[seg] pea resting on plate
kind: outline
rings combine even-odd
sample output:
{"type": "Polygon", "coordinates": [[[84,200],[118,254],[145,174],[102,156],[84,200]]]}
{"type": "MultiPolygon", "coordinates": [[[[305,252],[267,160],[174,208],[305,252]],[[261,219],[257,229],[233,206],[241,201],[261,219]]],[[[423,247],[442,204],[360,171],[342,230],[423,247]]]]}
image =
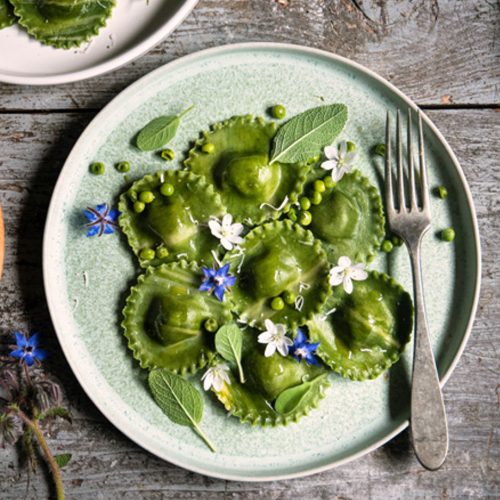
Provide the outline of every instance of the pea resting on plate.
{"type": "Polygon", "coordinates": [[[139,258],[141,266],[157,265],[183,258],[207,264],[212,262],[211,251],[218,247],[219,242],[211,233],[207,225],[210,217],[220,217],[225,211],[219,196],[211,185],[207,185],[203,178],[189,172],[173,171],[166,171],[146,176],[132,184],[128,190],[121,195],[118,207],[121,213],[119,224],[126,235],[133,251],[139,258]]]}
{"type": "Polygon", "coordinates": [[[229,262],[239,278],[232,290],[235,307],[241,321],[249,324],[262,326],[266,319],[270,319],[274,322],[284,324],[290,329],[294,329],[320,310],[330,293],[328,282],[329,267],[324,253],[318,240],[314,239],[312,233],[289,220],[267,223],[254,229],[247,234],[239,248],[226,254],[224,261],[229,262]],[[279,302],[280,307],[276,307],[277,298],[284,297],[279,302]],[[289,300],[290,294],[295,300],[289,300]]]}
{"type": "Polygon", "coordinates": [[[377,190],[359,171],[344,175],[337,185],[323,193],[321,202],[308,208],[313,218],[308,228],[323,242],[330,262],[334,263],[342,256],[346,256],[357,262],[366,261],[377,252],[385,235],[382,202],[377,190]]]}
{"type": "Polygon", "coordinates": [[[201,275],[195,263],[178,262],[150,268],[138,278],[137,284],[131,288],[123,313],[124,318],[122,324],[129,346],[142,368],[166,368],[177,373],[193,372],[202,367],[214,356],[213,345],[213,333],[206,330],[205,325],[208,320],[213,320],[220,325],[230,320],[231,316],[227,302],[221,302],[212,296],[198,290],[201,279],[201,275]]]}
{"type": "Polygon", "coordinates": [[[34,1],[20,0],[8,0],[13,6],[19,23],[32,36],[43,44],[51,45],[57,48],[66,48],[77,47],[97,34],[100,28],[104,26],[115,4],[115,0],[38,0],[34,1]]]}
{"type": "Polygon", "coordinates": [[[384,274],[372,271],[366,280],[355,282],[352,294],[348,295],[339,287],[334,289],[333,295],[324,307],[324,311],[334,311],[329,314],[321,313],[315,315],[307,324],[311,340],[320,343],[316,353],[331,369],[345,377],[355,380],[362,380],[374,378],[399,360],[406,344],[410,338],[413,325],[413,305],[410,297],[394,279],[384,274]]]}
{"type": "Polygon", "coordinates": [[[276,131],[276,123],[266,123],[263,119],[250,116],[238,116],[212,126],[211,130],[203,132],[203,138],[196,141],[195,147],[190,150],[185,166],[194,173],[205,176],[220,194],[229,212],[239,221],[251,226],[279,216],[280,212],[288,202],[295,202],[302,189],[309,167],[305,163],[283,164],[277,162],[269,164],[269,153],[272,140],[276,131]]]}
{"type": "Polygon", "coordinates": [[[278,352],[267,358],[261,352],[263,348],[256,341],[256,332],[250,329],[245,334],[245,348],[243,358],[243,365],[247,380],[245,384],[241,384],[231,371],[229,375],[230,384],[225,383],[220,390],[213,390],[228,412],[237,417],[243,422],[264,426],[271,425],[285,425],[291,422],[296,422],[303,416],[309,414],[310,410],[317,407],[324,394],[325,389],[330,385],[324,368],[319,366],[311,366],[303,362],[298,362],[292,356],[283,357],[278,352]]]}

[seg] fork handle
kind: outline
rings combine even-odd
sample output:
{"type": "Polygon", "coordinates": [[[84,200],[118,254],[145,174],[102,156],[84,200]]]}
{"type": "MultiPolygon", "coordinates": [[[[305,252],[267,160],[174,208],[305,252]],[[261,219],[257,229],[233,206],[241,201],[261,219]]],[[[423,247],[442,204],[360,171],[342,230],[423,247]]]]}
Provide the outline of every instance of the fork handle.
{"type": "Polygon", "coordinates": [[[448,429],[444,403],[435,362],[431,346],[424,304],[421,264],[420,257],[420,240],[409,248],[410,252],[413,271],[415,314],[415,334],[411,400],[411,432],[414,450],[417,457],[421,464],[428,469],[435,470],[439,468],[445,460],[448,448],[448,429]]]}

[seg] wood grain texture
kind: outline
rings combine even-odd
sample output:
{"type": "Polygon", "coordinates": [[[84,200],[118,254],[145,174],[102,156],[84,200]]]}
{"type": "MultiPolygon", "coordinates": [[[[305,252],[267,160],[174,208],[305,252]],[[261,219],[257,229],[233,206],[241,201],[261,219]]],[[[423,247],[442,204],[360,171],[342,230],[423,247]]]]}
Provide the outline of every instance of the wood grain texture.
{"type": "MultiPolygon", "coordinates": [[[[432,473],[423,470],[412,453],[406,431],[387,445],[351,464],[307,478],[269,483],[241,483],[210,479],[184,470],[164,462],[144,451],[115,430],[88,399],[74,378],[59,349],[46,307],[42,284],[41,253],[42,226],[55,180],[74,142],[92,117],[93,113],[0,114],[0,202],[4,208],[7,247],[4,278],[0,283],[0,332],[5,333],[17,328],[42,330],[53,354],[47,363],[51,372],[63,382],[74,419],[73,425],[62,423],[56,426],[50,436],[50,445],[56,453],[71,451],[73,459],[62,472],[69,499],[159,498],[254,499],[370,498],[381,499],[424,497],[428,498],[491,497],[499,495],[500,442],[498,432],[500,387],[498,383],[500,314],[497,297],[500,286],[500,220],[499,216],[500,184],[499,154],[500,113],[494,110],[472,110],[430,110],[429,115],[446,137],[460,160],[472,190],[477,210],[483,246],[483,282],[480,305],[472,336],[462,358],[444,391],[450,426],[450,453],[442,469],[432,473]]],[[[15,450],[0,448],[0,499],[45,498],[51,493],[43,472],[33,477],[27,486],[27,476],[15,450]]]]}
{"type": "Polygon", "coordinates": [[[23,87],[0,84],[0,110],[67,109],[100,108],[126,86],[157,67],[178,57],[198,50],[230,43],[253,41],[270,41],[303,44],[323,49],[346,56],[369,67],[399,87],[420,104],[490,104],[498,101],[499,61],[499,48],[496,36],[499,19],[498,1],[489,0],[291,0],[287,8],[282,7],[275,0],[200,0],[197,7],[175,33],[149,53],[133,63],[115,72],[87,81],[51,87],[50,92],[44,87],[23,87]]]}
{"type": "MultiPolygon", "coordinates": [[[[168,39],[139,60],[111,74],[88,81],[48,88],[22,87],[0,84],[0,202],[4,209],[6,250],[4,274],[0,286],[0,335],[16,329],[41,329],[53,354],[46,366],[63,383],[74,418],[74,424],[59,423],[50,435],[50,444],[55,453],[71,451],[74,457],[63,473],[68,499],[161,498],[251,499],[334,498],[451,498],[500,496],[499,382],[500,318],[497,295],[500,288],[500,186],[499,151],[500,113],[491,106],[498,101],[499,61],[498,30],[500,9],[494,0],[290,0],[286,9],[273,0],[202,0],[182,26],[168,39]],[[460,159],[475,199],[482,240],[483,258],[483,283],[477,319],[467,348],[444,392],[450,427],[450,453],[442,469],[432,473],[423,470],[412,454],[407,431],[380,449],[351,464],[307,478],[271,483],[249,484],[210,479],[165,463],[136,446],[108,423],[83,392],[62,355],[53,332],[43,290],[41,262],[42,231],[49,200],[56,178],[74,142],[99,109],[136,78],[175,58],[210,46],[256,40],[305,44],[339,53],[363,64],[381,74],[422,105],[447,107],[427,113],[447,138],[460,159]],[[450,109],[459,105],[470,109],[450,109]]],[[[0,499],[47,498],[51,492],[44,470],[27,480],[26,470],[15,449],[0,449],[0,499]]]]}

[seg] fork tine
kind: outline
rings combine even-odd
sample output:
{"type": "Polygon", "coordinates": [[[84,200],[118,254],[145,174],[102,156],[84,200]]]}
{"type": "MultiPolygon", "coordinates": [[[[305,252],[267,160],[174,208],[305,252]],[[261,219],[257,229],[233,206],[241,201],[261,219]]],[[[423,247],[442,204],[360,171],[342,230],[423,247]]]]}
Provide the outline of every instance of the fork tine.
{"type": "Polygon", "coordinates": [[[417,209],[418,205],[416,182],[414,168],[413,156],[412,133],[412,121],[411,108],[408,108],[407,131],[407,153],[408,159],[409,181],[410,187],[409,191],[410,197],[410,205],[411,209],[417,209]]]}
{"type": "Polygon", "coordinates": [[[400,116],[400,112],[398,109],[396,120],[397,149],[397,169],[398,191],[398,203],[400,212],[406,212],[406,206],[404,184],[403,159],[402,146],[401,121],[400,116]]]}
{"type": "Polygon", "coordinates": [[[423,134],[422,117],[420,110],[418,112],[418,121],[419,143],[419,154],[420,174],[422,194],[421,193],[422,205],[423,210],[430,210],[429,194],[428,187],[427,171],[424,148],[423,134]]]}
{"type": "Polygon", "coordinates": [[[391,133],[390,114],[388,110],[386,121],[386,140],[385,163],[385,194],[387,209],[388,212],[394,212],[394,199],[392,183],[391,152],[391,133]]]}

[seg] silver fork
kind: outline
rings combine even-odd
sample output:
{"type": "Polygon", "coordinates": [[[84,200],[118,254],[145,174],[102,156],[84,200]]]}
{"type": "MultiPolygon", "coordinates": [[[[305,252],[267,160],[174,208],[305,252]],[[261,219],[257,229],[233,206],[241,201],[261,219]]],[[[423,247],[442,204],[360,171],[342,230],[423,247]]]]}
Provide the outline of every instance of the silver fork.
{"type": "Polygon", "coordinates": [[[403,144],[400,114],[397,110],[396,125],[397,191],[393,187],[393,179],[391,163],[391,131],[390,114],[387,113],[386,132],[385,182],[387,213],[390,229],[405,241],[410,255],[413,275],[415,314],[415,328],[414,351],[411,398],[411,416],[410,421],[413,446],[417,457],[422,465],[431,470],[438,469],[444,461],[448,450],[448,431],[444,404],[435,362],[431,347],[424,304],[420,251],[422,238],[430,227],[431,217],[421,116],[419,111],[418,116],[419,175],[417,175],[413,164],[412,139],[412,116],[409,108],[407,131],[407,161],[409,184],[406,190],[403,160],[403,144]]]}

